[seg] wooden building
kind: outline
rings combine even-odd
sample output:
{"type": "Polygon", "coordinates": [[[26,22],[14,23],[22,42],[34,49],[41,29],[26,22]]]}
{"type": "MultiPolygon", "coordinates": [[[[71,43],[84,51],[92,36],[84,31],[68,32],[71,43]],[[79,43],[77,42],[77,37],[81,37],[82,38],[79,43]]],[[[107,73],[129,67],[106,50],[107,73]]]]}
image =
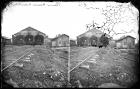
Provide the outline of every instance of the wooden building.
{"type": "Polygon", "coordinates": [[[127,49],[131,48],[134,48],[135,46],[135,38],[131,36],[125,36],[123,37],[119,38],[121,39],[116,40],[116,47],[119,48],[129,48],[127,49]]]}
{"type": "Polygon", "coordinates": [[[40,45],[47,44],[43,41],[46,39],[48,39],[48,38],[45,33],[39,31],[31,27],[28,27],[24,29],[19,32],[15,33],[17,34],[12,35],[12,43],[15,45],[40,45]]]}
{"type": "MultiPolygon", "coordinates": [[[[94,28],[90,30],[89,30],[82,34],[78,36],[77,37],[77,45],[80,46],[99,46],[100,44],[100,40],[99,42],[100,37],[104,34],[102,31],[98,30],[98,28],[94,28]]],[[[107,38],[108,37],[110,36],[106,34],[107,38]]]]}
{"type": "Polygon", "coordinates": [[[44,45],[48,46],[46,47],[51,47],[52,46],[51,43],[51,38],[46,37],[44,40],[44,45]]]}
{"type": "Polygon", "coordinates": [[[1,39],[1,45],[11,45],[12,43],[11,44],[11,39],[4,36],[2,36],[1,39]]]}
{"type": "Polygon", "coordinates": [[[70,46],[76,46],[76,40],[70,40],[70,46]]]}
{"type": "Polygon", "coordinates": [[[66,47],[70,46],[69,37],[69,36],[65,34],[61,34],[63,35],[60,35],[56,37],[51,40],[52,44],[52,47],[66,47]]]}

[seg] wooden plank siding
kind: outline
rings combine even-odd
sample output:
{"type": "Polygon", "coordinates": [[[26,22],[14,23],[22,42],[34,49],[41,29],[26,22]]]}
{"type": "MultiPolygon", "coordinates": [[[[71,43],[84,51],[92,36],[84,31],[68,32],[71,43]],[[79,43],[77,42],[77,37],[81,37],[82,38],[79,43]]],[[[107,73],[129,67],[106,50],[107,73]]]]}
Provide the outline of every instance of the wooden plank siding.
{"type": "Polygon", "coordinates": [[[12,36],[12,43],[15,45],[50,45],[50,41],[49,40],[45,33],[39,31],[31,27],[28,27],[18,32],[13,35],[12,36]],[[49,43],[47,43],[48,41],[49,43]]]}
{"type": "MultiPolygon", "coordinates": [[[[90,30],[89,30],[82,34],[78,36],[77,37],[77,45],[80,46],[98,46],[102,43],[100,42],[99,41],[100,37],[104,34],[102,31],[98,30],[98,28],[94,28],[90,30]],[[91,40],[91,38],[92,38],[92,39],[91,40]],[[82,40],[81,41],[81,39],[82,39],[82,40]]],[[[107,37],[111,37],[107,34],[106,35],[107,37]]]]}
{"type": "Polygon", "coordinates": [[[66,47],[70,46],[69,37],[68,35],[63,34],[53,39],[52,40],[52,47],[66,47]]]}
{"type": "Polygon", "coordinates": [[[135,38],[130,36],[125,36],[127,37],[124,37],[118,40],[116,40],[116,47],[119,48],[134,48],[135,46],[135,38]]]}

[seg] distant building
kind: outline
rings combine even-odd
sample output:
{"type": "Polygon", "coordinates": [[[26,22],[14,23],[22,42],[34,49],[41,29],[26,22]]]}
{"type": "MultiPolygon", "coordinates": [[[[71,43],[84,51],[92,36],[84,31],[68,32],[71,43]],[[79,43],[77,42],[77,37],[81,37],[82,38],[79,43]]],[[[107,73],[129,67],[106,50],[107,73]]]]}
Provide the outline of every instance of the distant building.
{"type": "Polygon", "coordinates": [[[76,46],[76,41],[74,40],[70,40],[70,46],[76,46]]]}
{"type": "Polygon", "coordinates": [[[48,38],[45,33],[39,31],[31,27],[28,27],[24,29],[19,32],[15,33],[17,34],[12,35],[12,43],[15,45],[40,45],[47,44],[44,42],[46,38],[47,40],[48,38]]]}
{"type": "Polygon", "coordinates": [[[63,35],[60,35],[56,37],[51,40],[52,44],[52,47],[66,47],[70,46],[69,37],[69,36],[65,34],[61,34],[63,35]]]}
{"type": "Polygon", "coordinates": [[[1,45],[11,45],[11,39],[3,36],[1,38],[1,45]]]}
{"type": "Polygon", "coordinates": [[[135,46],[135,38],[131,36],[127,36],[123,37],[119,38],[121,39],[116,40],[116,47],[119,48],[134,48],[135,46]]]}
{"type": "Polygon", "coordinates": [[[51,44],[51,38],[46,37],[44,40],[44,45],[48,46],[49,47],[53,46],[51,44]]]}
{"type": "MultiPolygon", "coordinates": [[[[98,46],[100,43],[99,38],[100,40],[100,38],[104,33],[101,31],[97,29],[99,28],[94,28],[90,30],[89,30],[82,34],[78,36],[77,37],[77,45],[80,46],[98,46]]],[[[107,37],[111,37],[107,34],[106,35],[107,37]]]]}

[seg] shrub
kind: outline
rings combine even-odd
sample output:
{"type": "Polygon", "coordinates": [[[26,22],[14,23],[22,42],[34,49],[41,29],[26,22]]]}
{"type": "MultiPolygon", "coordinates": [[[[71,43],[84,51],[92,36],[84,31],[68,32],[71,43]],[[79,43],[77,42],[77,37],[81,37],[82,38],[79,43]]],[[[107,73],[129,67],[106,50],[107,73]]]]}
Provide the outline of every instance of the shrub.
{"type": "Polygon", "coordinates": [[[103,45],[103,46],[107,47],[108,43],[109,45],[109,41],[108,37],[105,36],[105,34],[101,36],[100,41],[103,45]]]}

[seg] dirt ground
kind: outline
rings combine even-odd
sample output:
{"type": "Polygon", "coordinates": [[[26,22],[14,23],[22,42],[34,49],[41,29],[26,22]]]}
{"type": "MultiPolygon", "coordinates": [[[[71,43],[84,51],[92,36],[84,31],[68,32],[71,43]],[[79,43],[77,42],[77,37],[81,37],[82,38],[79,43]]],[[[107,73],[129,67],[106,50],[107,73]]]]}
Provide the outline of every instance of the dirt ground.
{"type": "MultiPolygon", "coordinates": [[[[133,87],[138,81],[137,73],[138,73],[137,67],[138,59],[138,55],[136,55],[135,50],[125,50],[108,48],[104,48],[88,47],[73,47],[75,48],[71,48],[71,56],[70,61],[71,59],[71,66],[70,75],[71,80],[70,81],[72,85],[72,87],[83,87],[87,88],[91,87],[96,88],[101,86],[105,86],[102,84],[108,83],[110,83],[110,86],[113,84],[115,84],[118,86],[116,87],[124,88],[129,87],[133,87]]],[[[106,84],[107,87],[109,84],[108,85],[106,84]]]]}
{"type": "Polygon", "coordinates": [[[60,49],[60,50],[53,49],[41,46],[8,46],[4,48],[4,50],[2,62],[3,67],[2,65],[3,72],[2,70],[3,80],[7,83],[8,83],[14,87],[25,88],[45,88],[62,87],[66,87],[67,81],[67,74],[68,70],[67,69],[68,65],[67,64],[68,58],[68,54],[67,50],[60,49]],[[9,66],[10,65],[12,66],[9,66]],[[10,67],[7,67],[8,66],[10,67]]]}
{"type": "Polygon", "coordinates": [[[115,49],[111,48],[85,47],[71,47],[69,53],[69,49],[68,47],[58,48],[50,48],[43,46],[6,46],[2,52],[2,68],[2,79],[7,83],[13,86],[13,87],[26,88],[57,88],[59,87],[64,88],[68,87],[73,88],[98,88],[113,87],[122,88],[131,87],[135,85],[138,81],[138,68],[137,68],[139,61],[139,59],[137,51],[133,49],[115,49]],[[68,83],[68,72],[70,75],[70,80],[68,83]],[[70,64],[68,66],[68,60],[70,60],[70,64]],[[69,59],[69,55],[70,53],[70,57],[69,59]]]}

